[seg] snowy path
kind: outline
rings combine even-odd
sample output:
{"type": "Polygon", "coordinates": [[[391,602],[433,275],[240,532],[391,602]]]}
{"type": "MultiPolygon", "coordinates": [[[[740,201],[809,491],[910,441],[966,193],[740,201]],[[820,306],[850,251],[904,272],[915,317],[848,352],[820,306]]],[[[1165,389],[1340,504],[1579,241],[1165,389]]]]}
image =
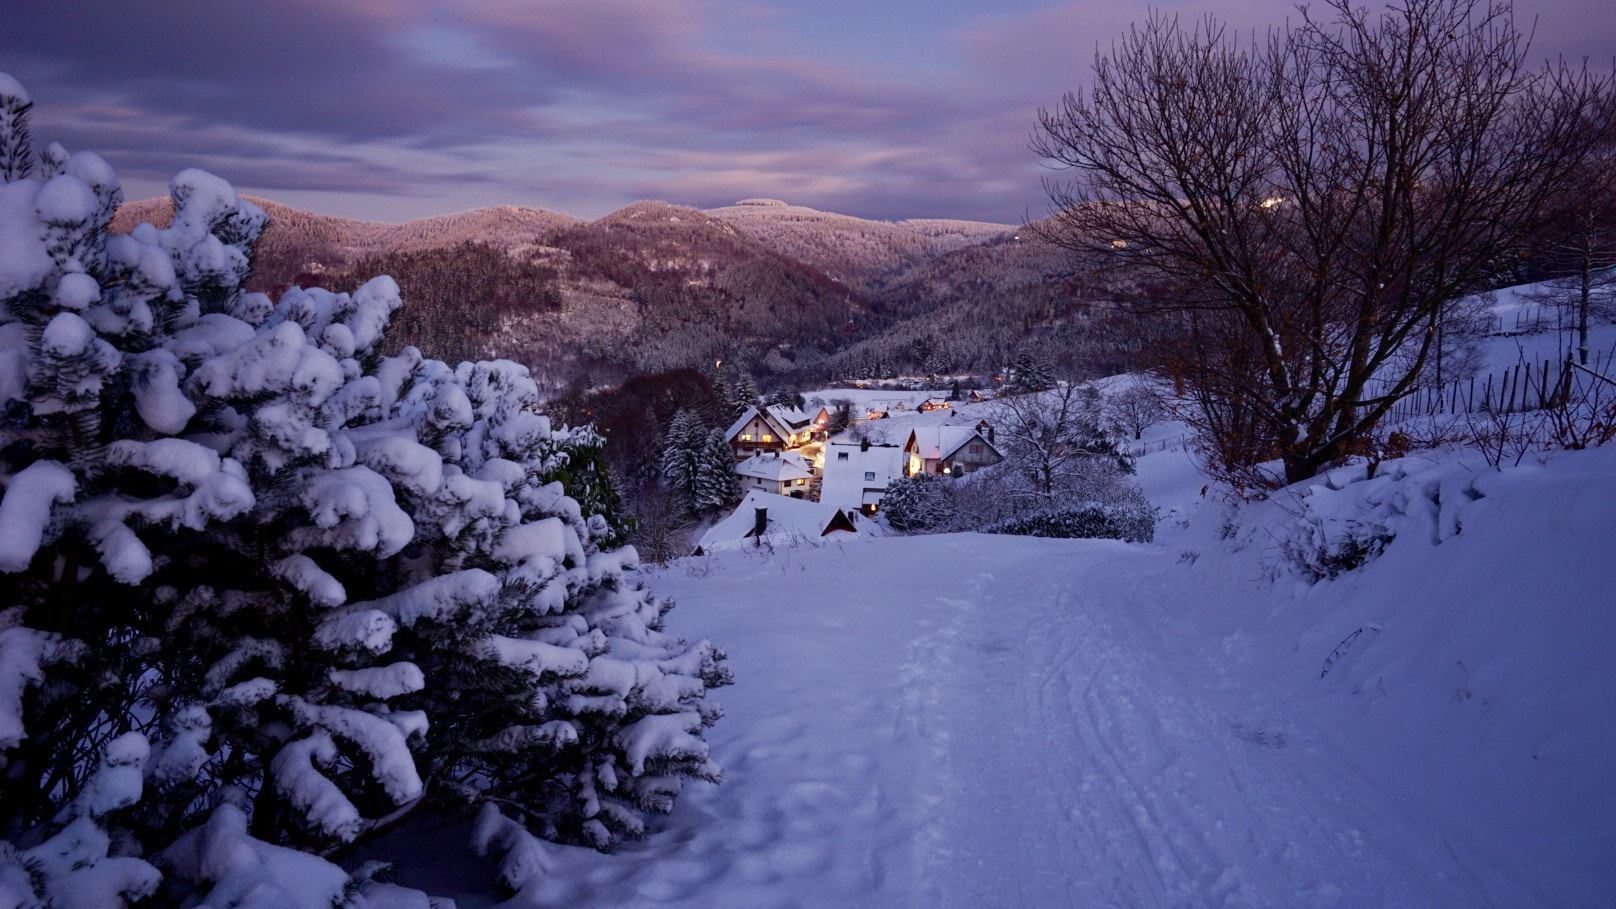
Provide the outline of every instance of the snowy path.
{"type": "Polygon", "coordinates": [[[1163,550],[1092,541],[1043,541],[996,537],[934,537],[736,557],[655,578],[656,587],[679,598],[678,627],[701,629],[730,650],[737,684],[715,695],[728,713],[710,737],[729,778],[723,786],[693,789],[655,835],[610,857],[570,849],[563,855],[544,905],[766,907],[1336,906],[1508,905],[1469,876],[1460,857],[1473,851],[1421,821],[1409,793],[1397,793],[1354,768],[1256,673],[1238,674],[1238,638],[1220,641],[1186,619],[1184,577],[1163,550]]]}
{"type": "Polygon", "coordinates": [[[1400,856],[1418,850],[1398,836],[1365,843],[1367,823],[1339,825],[1366,812],[1351,794],[1339,791],[1341,771],[1298,747],[1295,732],[1264,717],[1263,696],[1246,696],[1209,660],[1158,630],[1169,621],[1159,607],[1162,592],[1141,581],[1161,554],[1102,543],[1057,548],[1066,563],[1051,573],[1053,556],[1028,556],[973,579],[979,595],[956,603],[947,627],[920,642],[948,640],[947,656],[915,665],[931,666],[941,722],[950,730],[932,754],[935,777],[921,792],[944,794],[917,843],[935,842],[914,906],[1066,906],[1335,905],[1348,880],[1358,901],[1381,905],[1425,905],[1429,900],[1372,882],[1410,880],[1400,856]]]}

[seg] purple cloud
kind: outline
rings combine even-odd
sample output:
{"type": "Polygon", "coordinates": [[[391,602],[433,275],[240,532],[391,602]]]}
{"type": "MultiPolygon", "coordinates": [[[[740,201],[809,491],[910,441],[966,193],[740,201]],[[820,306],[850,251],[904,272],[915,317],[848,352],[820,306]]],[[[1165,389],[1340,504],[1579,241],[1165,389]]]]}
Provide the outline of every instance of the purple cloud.
{"type": "MultiPolygon", "coordinates": [[[[36,97],[35,136],[104,154],[133,188],[161,184],[186,165],[211,168],[242,188],[338,214],[399,218],[499,203],[537,205],[592,217],[644,196],[708,207],[759,194],[870,217],[955,216],[1008,222],[1045,211],[1038,163],[1026,148],[1036,109],[1085,82],[1095,46],[1109,43],[1142,11],[1088,0],[1009,0],[988,8],[898,0],[877,9],[858,3],[789,4],[781,0],[472,0],[454,4],[280,0],[241,4],[131,4],[99,0],[14,0],[0,34],[0,60],[36,97]]],[[[1538,51],[1572,55],[1616,48],[1616,25],[1578,0],[1540,0],[1520,6],[1519,19],[1538,16],[1538,51]]],[[[1252,30],[1296,14],[1284,0],[1251,0],[1226,12],[1235,27],[1252,30]]],[[[1198,17],[1201,7],[1167,6],[1198,17]]]]}

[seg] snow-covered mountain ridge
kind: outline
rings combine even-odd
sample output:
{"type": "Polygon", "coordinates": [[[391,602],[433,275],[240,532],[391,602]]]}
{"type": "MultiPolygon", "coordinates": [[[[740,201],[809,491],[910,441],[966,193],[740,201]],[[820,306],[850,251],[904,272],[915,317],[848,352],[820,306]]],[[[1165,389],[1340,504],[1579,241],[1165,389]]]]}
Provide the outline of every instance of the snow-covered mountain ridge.
{"type": "MultiPolygon", "coordinates": [[[[966,305],[994,287],[1020,302],[1023,288],[1062,268],[1048,252],[1028,270],[1026,262],[976,250],[989,246],[1004,252],[1015,233],[1010,225],[936,219],[895,222],[872,221],[763,200],[707,211],[659,202],[637,202],[591,222],[539,209],[505,206],[396,224],[355,221],[295,210],[267,200],[255,200],[271,217],[255,252],[251,289],[274,293],[292,283],[348,290],[382,271],[394,274],[415,306],[402,316],[403,333],[430,353],[449,358],[496,356],[522,360],[557,389],[586,373],[596,382],[723,359],[779,374],[803,372],[861,340],[875,339],[881,357],[894,345],[907,354],[917,348],[900,324],[942,307],[966,305]],[[494,247],[512,258],[508,268],[494,262],[468,263],[467,242],[494,247]],[[922,294],[906,276],[916,269],[956,259],[960,264],[941,267],[946,280],[929,280],[922,294]],[[475,283],[473,298],[507,301],[477,309],[458,302],[475,283]],[[454,331],[439,347],[431,340],[445,325],[454,331]]],[[[969,359],[983,359],[967,317],[933,330],[954,336],[951,343],[921,342],[953,359],[950,368],[995,368],[969,359]]],[[[124,204],[112,230],[125,233],[142,220],[164,225],[170,216],[167,199],[124,204]]],[[[1011,325],[1018,344],[1029,318],[997,306],[974,323],[1011,325]]]]}

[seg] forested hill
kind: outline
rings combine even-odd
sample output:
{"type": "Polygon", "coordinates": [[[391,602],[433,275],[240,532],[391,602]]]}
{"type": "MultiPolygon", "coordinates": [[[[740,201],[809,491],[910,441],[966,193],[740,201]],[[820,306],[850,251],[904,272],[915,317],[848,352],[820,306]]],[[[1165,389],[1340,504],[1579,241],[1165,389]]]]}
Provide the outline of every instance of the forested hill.
{"type": "MultiPolygon", "coordinates": [[[[271,219],[256,249],[252,289],[275,294],[292,283],[350,291],[376,273],[397,277],[408,305],[394,324],[390,344],[411,343],[446,359],[495,356],[525,361],[550,388],[619,381],[628,375],[725,361],[747,368],[767,383],[889,371],[993,370],[1069,314],[1051,301],[1064,296],[1071,279],[1062,256],[1006,225],[944,220],[873,222],[764,199],[708,211],[656,202],[638,202],[592,222],[541,209],[502,206],[396,224],[333,218],[254,198],[271,219]]],[[[143,220],[162,226],[171,218],[168,199],[132,202],[120,209],[112,230],[124,233],[143,220]]]]}
{"type": "MultiPolygon", "coordinates": [[[[265,209],[271,220],[254,248],[254,270],[250,289],[271,292],[292,283],[301,274],[335,271],[365,257],[454,247],[467,242],[481,243],[501,249],[520,249],[551,229],[582,221],[572,216],[543,209],[503,206],[419,219],[397,224],[341,218],[300,210],[265,198],[242,196],[265,209]]],[[[172,204],[166,197],[129,202],[120,208],[111,224],[113,233],[126,233],[143,220],[165,228],[172,218],[172,204]]]]}
{"type": "Polygon", "coordinates": [[[798,259],[867,294],[876,296],[888,276],[953,251],[1015,234],[1013,225],[938,219],[883,222],[830,213],[771,199],[748,199],[731,206],[709,210],[707,214],[729,223],[779,252],[798,259]]]}

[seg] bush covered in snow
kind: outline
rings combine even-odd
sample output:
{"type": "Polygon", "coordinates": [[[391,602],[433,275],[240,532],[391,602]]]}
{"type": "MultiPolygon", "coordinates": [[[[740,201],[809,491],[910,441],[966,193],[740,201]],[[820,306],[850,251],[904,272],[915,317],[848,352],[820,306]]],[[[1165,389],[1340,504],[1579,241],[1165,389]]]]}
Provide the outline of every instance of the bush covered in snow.
{"type": "Polygon", "coordinates": [[[122,197],[117,178],[101,158],[52,146],[34,160],[23,87],[0,73],[0,574],[0,905],[117,905],[156,894],[166,904],[330,905],[369,888],[319,857],[376,836],[419,809],[480,816],[477,847],[505,854],[505,881],[515,889],[542,865],[534,836],[603,848],[644,831],[644,812],[669,811],[684,779],[718,780],[701,733],[718,715],[703,694],[729,679],[719,650],[663,631],[669,601],[655,597],[634,577],[593,431],[558,429],[533,411],[539,391],[524,367],[505,361],[446,365],[409,349],[388,358],[377,348],[401,299],[392,278],[378,277],[350,295],[292,288],[278,301],[241,290],[265,215],[219,178],[191,169],[172,180],[173,226],[110,237],[106,228],[122,197]]]}
{"type": "Polygon", "coordinates": [[[1154,537],[1154,510],[1141,496],[1139,503],[1109,504],[1087,503],[1057,508],[1000,520],[983,528],[984,532],[1038,537],[1116,539],[1132,542],[1150,542],[1154,537]]]}
{"type": "Polygon", "coordinates": [[[1052,502],[1040,497],[1019,497],[1013,494],[1020,478],[999,464],[958,479],[922,473],[892,482],[882,502],[881,515],[892,529],[904,533],[935,533],[968,531],[1065,538],[1104,538],[1146,543],[1154,538],[1156,511],[1129,476],[1114,470],[1097,470],[1087,483],[1073,486],[1052,502]]]}
{"type": "Polygon", "coordinates": [[[919,474],[892,480],[881,502],[881,514],[892,529],[906,533],[931,531],[951,524],[958,517],[952,479],[928,473],[919,474]]]}

